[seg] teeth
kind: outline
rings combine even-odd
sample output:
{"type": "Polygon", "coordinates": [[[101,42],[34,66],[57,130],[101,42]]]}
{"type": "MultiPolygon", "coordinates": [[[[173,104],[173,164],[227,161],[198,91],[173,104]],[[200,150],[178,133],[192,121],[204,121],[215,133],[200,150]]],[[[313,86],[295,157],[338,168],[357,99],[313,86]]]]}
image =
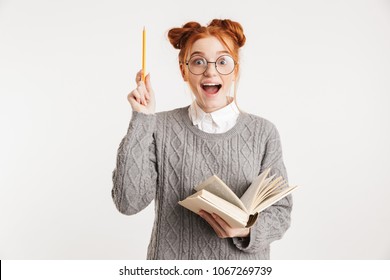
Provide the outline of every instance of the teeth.
{"type": "Polygon", "coordinates": [[[207,84],[203,84],[203,86],[217,86],[220,84],[216,84],[206,83],[207,84]]]}

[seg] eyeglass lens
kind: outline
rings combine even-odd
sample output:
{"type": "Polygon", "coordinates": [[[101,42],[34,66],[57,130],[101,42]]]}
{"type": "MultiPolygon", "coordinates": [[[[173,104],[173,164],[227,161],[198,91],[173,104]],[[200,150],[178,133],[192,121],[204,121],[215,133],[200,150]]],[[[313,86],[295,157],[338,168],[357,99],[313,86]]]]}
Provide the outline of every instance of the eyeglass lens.
{"type": "Polygon", "coordinates": [[[187,64],[190,72],[196,75],[198,75],[202,74],[207,70],[209,62],[215,64],[216,69],[220,74],[225,75],[232,73],[235,67],[235,62],[232,57],[231,57],[227,55],[223,55],[218,58],[215,62],[211,62],[207,61],[204,57],[200,56],[195,56],[190,59],[187,64]]]}

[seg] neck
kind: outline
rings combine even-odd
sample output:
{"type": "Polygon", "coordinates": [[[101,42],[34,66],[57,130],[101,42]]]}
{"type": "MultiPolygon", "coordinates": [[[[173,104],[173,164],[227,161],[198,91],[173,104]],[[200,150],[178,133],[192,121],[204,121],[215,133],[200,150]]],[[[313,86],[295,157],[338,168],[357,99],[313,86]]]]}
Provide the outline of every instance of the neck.
{"type": "Polygon", "coordinates": [[[211,108],[204,105],[201,100],[196,99],[196,102],[199,107],[206,113],[211,113],[223,108],[228,105],[235,100],[234,99],[234,98],[229,96],[227,97],[226,98],[226,102],[223,106],[215,107],[211,107],[211,108]]]}

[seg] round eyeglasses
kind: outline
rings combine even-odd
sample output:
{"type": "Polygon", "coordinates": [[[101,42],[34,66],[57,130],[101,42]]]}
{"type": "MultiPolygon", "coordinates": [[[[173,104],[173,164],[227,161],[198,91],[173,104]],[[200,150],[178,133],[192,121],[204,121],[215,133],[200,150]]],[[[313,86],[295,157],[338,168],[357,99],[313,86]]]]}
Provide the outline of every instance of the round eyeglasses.
{"type": "Polygon", "coordinates": [[[211,63],[215,64],[215,67],[218,73],[222,75],[226,75],[230,74],[234,71],[236,64],[236,63],[232,57],[228,55],[223,55],[217,58],[218,59],[214,62],[207,61],[204,57],[200,56],[197,55],[190,58],[186,63],[190,72],[195,75],[201,75],[205,73],[208,67],[208,64],[211,63]]]}

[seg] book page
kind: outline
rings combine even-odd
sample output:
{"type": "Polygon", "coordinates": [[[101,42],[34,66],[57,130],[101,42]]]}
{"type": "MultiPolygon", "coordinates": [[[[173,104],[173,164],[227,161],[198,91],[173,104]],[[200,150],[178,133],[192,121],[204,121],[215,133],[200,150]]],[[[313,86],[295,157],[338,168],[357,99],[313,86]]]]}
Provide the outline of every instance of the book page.
{"type": "Polygon", "coordinates": [[[228,223],[232,227],[245,227],[247,224],[249,218],[249,214],[248,214],[238,207],[205,190],[201,190],[196,193],[179,202],[179,204],[190,210],[195,213],[198,213],[201,209],[209,213],[214,213],[218,215],[228,223]]]}
{"type": "Polygon", "coordinates": [[[257,177],[255,179],[245,192],[240,199],[245,206],[249,211],[249,212],[253,212],[251,206],[256,198],[259,191],[262,187],[270,171],[270,169],[269,168],[264,171],[257,177]]]}
{"type": "Polygon", "coordinates": [[[246,212],[246,213],[250,213],[246,206],[243,203],[237,196],[219,177],[215,175],[213,175],[203,182],[194,188],[197,191],[204,189],[225,200],[240,208],[246,212]]]}
{"type": "Polygon", "coordinates": [[[258,212],[260,212],[272,205],[283,198],[288,195],[295,190],[299,186],[292,186],[285,189],[283,189],[279,192],[273,195],[271,195],[263,201],[253,210],[252,214],[258,212]]]}
{"type": "Polygon", "coordinates": [[[270,195],[272,195],[276,193],[278,193],[284,188],[282,187],[288,186],[284,179],[282,177],[278,177],[272,181],[267,185],[263,187],[263,188],[258,194],[252,205],[251,209],[253,209],[257,206],[270,195]]]}

